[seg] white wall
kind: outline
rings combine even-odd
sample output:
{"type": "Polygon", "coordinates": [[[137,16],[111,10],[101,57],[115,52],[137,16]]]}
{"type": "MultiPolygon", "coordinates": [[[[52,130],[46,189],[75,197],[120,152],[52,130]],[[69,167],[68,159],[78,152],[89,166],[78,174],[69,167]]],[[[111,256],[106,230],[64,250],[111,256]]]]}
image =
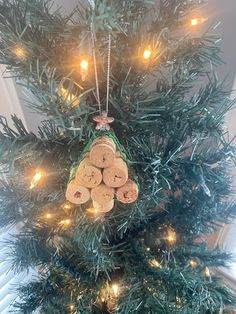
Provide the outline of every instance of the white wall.
{"type": "Polygon", "coordinates": [[[25,124],[26,122],[24,118],[22,107],[20,105],[19,99],[15,87],[13,80],[9,77],[8,79],[4,78],[5,68],[4,66],[0,65],[0,74],[1,72],[0,79],[0,115],[2,115],[8,118],[9,124],[11,124],[10,119],[11,114],[15,114],[20,118],[22,119],[25,124]]]}

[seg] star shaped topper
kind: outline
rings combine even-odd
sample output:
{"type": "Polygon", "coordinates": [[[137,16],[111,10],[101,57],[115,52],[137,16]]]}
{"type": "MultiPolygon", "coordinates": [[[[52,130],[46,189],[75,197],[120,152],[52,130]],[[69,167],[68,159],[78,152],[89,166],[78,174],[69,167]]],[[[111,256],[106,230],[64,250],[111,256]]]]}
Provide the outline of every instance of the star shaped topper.
{"type": "Polygon", "coordinates": [[[111,130],[110,129],[110,125],[108,125],[114,121],[114,118],[110,117],[108,117],[108,112],[104,111],[103,111],[100,116],[97,116],[92,119],[96,122],[97,122],[96,130],[107,131],[111,130]]]}

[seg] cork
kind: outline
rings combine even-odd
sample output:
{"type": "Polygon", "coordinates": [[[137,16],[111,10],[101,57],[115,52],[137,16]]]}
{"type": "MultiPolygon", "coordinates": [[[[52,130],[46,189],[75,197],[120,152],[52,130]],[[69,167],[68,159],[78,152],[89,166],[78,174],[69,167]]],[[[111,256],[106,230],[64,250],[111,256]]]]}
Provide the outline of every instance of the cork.
{"type": "Polygon", "coordinates": [[[104,169],[103,174],[103,180],[105,184],[111,187],[117,188],[123,186],[126,182],[128,179],[128,169],[127,165],[123,159],[121,158],[115,158],[114,162],[112,166],[104,169]]]}
{"type": "Polygon", "coordinates": [[[116,148],[116,146],[113,140],[109,137],[105,136],[101,136],[101,137],[96,138],[92,144],[90,150],[90,160],[93,165],[99,168],[105,168],[109,167],[113,164],[115,156],[116,148]]]}
{"type": "Polygon", "coordinates": [[[97,186],[101,183],[102,179],[102,174],[101,170],[93,165],[88,157],[85,157],[81,162],[76,172],[75,178],[76,180],[79,184],[88,188],[93,188],[97,186]]]}
{"type": "Polygon", "coordinates": [[[85,187],[80,185],[74,180],[73,180],[68,184],[66,192],[66,199],[70,202],[74,204],[83,204],[90,200],[90,193],[89,189],[85,187]]]}
{"type": "Polygon", "coordinates": [[[132,180],[129,179],[123,186],[117,189],[116,194],[117,200],[121,202],[122,203],[127,204],[135,202],[137,200],[139,191],[138,188],[137,183],[132,180]]]}
{"type": "Polygon", "coordinates": [[[114,199],[114,189],[108,186],[103,183],[100,184],[100,185],[96,187],[91,190],[91,196],[92,200],[102,205],[106,204],[110,202],[114,199]]]}

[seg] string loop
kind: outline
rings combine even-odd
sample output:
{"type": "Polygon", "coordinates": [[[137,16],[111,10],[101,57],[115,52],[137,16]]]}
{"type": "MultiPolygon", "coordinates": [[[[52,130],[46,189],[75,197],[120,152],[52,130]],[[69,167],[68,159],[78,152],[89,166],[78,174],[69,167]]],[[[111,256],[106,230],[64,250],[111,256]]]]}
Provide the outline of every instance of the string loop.
{"type": "Polygon", "coordinates": [[[98,104],[99,110],[99,111],[100,116],[102,112],[100,99],[99,84],[98,80],[97,63],[96,56],[95,45],[95,41],[93,32],[92,27],[92,23],[91,26],[91,32],[92,48],[93,53],[94,69],[95,76],[96,90],[96,96],[98,104]]]}
{"type": "Polygon", "coordinates": [[[107,69],[107,92],[106,107],[106,111],[108,114],[109,106],[109,95],[110,79],[110,73],[111,57],[111,35],[109,32],[108,45],[108,52],[107,69]]]}

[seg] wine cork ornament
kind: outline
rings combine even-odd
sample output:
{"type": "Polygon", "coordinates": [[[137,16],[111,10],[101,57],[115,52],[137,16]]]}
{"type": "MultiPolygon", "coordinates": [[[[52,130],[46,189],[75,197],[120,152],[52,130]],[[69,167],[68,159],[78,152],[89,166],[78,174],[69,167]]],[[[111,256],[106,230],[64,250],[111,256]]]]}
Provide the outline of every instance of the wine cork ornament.
{"type": "Polygon", "coordinates": [[[92,189],[91,192],[91,197],[93,201],[97,202],[97,203],[102,205],[106,204],[110,202],[114,199],[114,190],[113,188],[108,186],[103,183],[98,186],[92,189]]]}
{"type": "Polygon", "coordinates": [[[102,179],[102,175],[101,170],[96,167],[91,163],[89,158],[87,157],[89,156],[85,156],[85,157],[81,162],[76,172],[75,178],[76,180],[79,184],[88,188],[93,188],[97,186],[101,183],[102,179]]]}
{"type": "Polygon", "coordinates": [[[98,212],[102,213],[106,213],[112,210],[114,206],[114,199],[109,202],[105,204],[100,204],[95,201],[93,201],[93,208],[95,208],[98,212]]]}
{"type": "Polygon", "coordinates": [[[110,137],[106,136],[101,136],[96,138],[93,142],[91,146],[90,153],[90,160],[93,165],[99,168],[105,168],[110,167],[113,163],[115,158],[116,146],[114,142],[110,137]]]}
{"type": "Polygon", "coordinates": [[[122,158],[116,157],[112,166],[104,169],[103,172],[103,180],[105,184],[111,187],[117,188],[122,186],[127,182],[128,178],[128,168],[126,163],[122,158]]]}
{"type": "Polygon", "coordinates": [[[121,202],[122,203],[127,204],[132,203],[136,201],[138,197],[139,191],[137,184],[132,180],[129,179],[123,186],[117,189],[116,194],[117,200],[121,202]]]}
{"type": "Polygon", "coordinates": [[[66,199],[70,202],[77,205],[86,203],[90,198],[90,193],[89,189],[85,187],[80,185],[74,180],[73,180],[68,184],[66,192],[66,199]]]}

